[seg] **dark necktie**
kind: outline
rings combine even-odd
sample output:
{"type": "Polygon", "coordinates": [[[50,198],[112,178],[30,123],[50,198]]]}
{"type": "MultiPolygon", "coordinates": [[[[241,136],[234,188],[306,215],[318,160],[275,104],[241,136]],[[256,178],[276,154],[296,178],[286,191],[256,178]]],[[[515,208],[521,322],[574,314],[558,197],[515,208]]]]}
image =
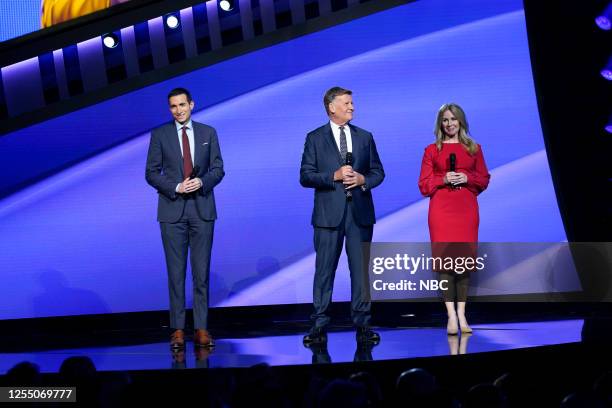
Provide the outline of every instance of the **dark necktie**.
{"type": "Polygon", "coordinates": [[[339,126],[340,132],[340,152],[342,159],[343,165],[345,162],[348,149],[347,146],[347,142],[346,135],[344,130],[344,126],[339,126]]]}
{"type": "Polygon", "coordinates": [[[186,131],[187,127],[186,125],[182,127],[182,139],[183,161],[183,168],[184,178],[187,178],[191,177],[193,170],[193,165],[191,156],[189,140],[186,131]]]}
{"type": "MultiPolygon", "coordinates": [[[[339,126],[340,132],[340,152],[342,159],[342,163],[343,165],[347,164],[346,160],[348,151],[347,144],[346,134],[344,130],[344,126],[339,126]]],[[[352,192],[349,190],[345,190],[346,199],[350,201],[352,198],[352,192]]]]}

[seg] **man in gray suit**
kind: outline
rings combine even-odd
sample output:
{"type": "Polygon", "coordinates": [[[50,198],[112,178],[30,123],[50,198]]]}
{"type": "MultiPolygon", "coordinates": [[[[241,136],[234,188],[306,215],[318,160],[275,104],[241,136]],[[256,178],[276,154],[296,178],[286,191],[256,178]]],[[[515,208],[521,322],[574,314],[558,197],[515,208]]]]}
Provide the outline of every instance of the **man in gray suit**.
{"type": "Polygon", "coordinates": [[[170,326],[174,329],[170,342],[173,350],[184,349],[185,307],[185,280],[188,250],[192,251],[190,258],[193,278],[193,288],[194,342],[197,347],[211,347],[215,345],[208,331],[208,296],[210,259],[213,236],[214,222],[217,217],[213,189],[224,177],[223,163],[216,130],[210,126],[191,121],[191,113],[194,107],[194,102],[189,91],[183,88],[178,88],[171,91],[168,96],[169,107],[174,120],[152,131],[146,166],[146,181],[159,192],[157,217],[160,226],[168,273],[170,304],[170,326]]]}
{"type": "Polygon", "coordinates": [[[363,265],[364,255],[361,243],[371,243],[375,216],[371,190],[383,182],[385,174],[371,133],[349,123],[353,117],[352,91],[335,86],[326,92],[323,101],[330,122],[307,134],[300,168],[300,182],[302,186],[315,189],[314,204],[312,219],[316,259],[313,293],[313,303],[312,328],[303,340],[306,346],[325,343],[327,339],[326,328],[330,320],[328,313],[331,302],[334,278],[344,240],[345,240],[351,280],[351,312],[353,323],[357,329],[357,342],[375,344],[381,339],[378,334],[370,329],[370,306],[368,270],[363,265]]]}

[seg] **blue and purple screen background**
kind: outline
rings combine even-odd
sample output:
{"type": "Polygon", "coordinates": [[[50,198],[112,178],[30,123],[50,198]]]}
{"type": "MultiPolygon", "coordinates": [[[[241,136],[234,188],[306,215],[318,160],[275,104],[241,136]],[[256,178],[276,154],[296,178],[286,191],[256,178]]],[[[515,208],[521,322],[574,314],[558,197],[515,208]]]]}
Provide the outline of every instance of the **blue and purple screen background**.
{"type": "MultiPolygon", "coordinates": [[[[42,178],[0,201],[0,263],[2,270],[0,319],[160,310],[168,308],[167,278],[159,228],[156,218],[157,193],[143,180],[150,129],[171,119],[166,102],[167,91],[179,85],[190,89],[196,102],[193,118],[217,128],[227,176],[215,190],[219,218],[216,222],[212,256],[210,298],[212,307],[304,303],[311,302],[314,265],[313,234],[310,222],[314,191],[299,186],[299,166],[306,133],[328,121],[321,100],[326,89],[338,85],[352,90],[356,109],[353,123],[373,132],[387,176],[383,184],[373,191],[378,221],[374,234],[374,241],[428,242],[427,200],[420,195],[417,184],[423,149],[433,141],[433,124],[438,107],[447,102],[458,102],[467,112],[473,137],[480,143],[492,177],[489,189],[479,196],[481,242],[563,242],[566,238],[552,184],[535,97],[523,8],[521,0],[462,0],[456,1],[424,0],[384,11],[198,70],[0,137],[0,188],[10,184],[19,171],[23,154],[44,168],[83,159],[48,178],[42,178]],[[87,145],[109,139],[126,141],[91,156],[87,145]]],[[[334,300],[350,300],[349,274],[343,254],[336,277],[334,300]]],[[[579,290],[576,280],[557,290],[579,290]]],[[[525,294],[545,289],[520,285],[525,294]]],[[[188,307],[191,303],[191,288],[188,284],[188,307]]],[[[512,288],[512,276],[505,283],[512,288]]]]}
{"type": "Polygon", "coordinates": [[[24,35],[37,30],[41,29],[41,0],[5,0],[0,2],[0,42],[24,35]]]}

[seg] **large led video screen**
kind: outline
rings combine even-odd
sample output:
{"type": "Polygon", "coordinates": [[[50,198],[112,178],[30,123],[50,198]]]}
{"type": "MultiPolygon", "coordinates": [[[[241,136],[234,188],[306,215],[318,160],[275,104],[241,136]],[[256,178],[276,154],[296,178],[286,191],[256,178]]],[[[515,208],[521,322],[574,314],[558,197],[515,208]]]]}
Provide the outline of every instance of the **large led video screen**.
{"type": "MultiPolygon", "coordinates": [[[[157,194],[143,178],[151,129],[171,120],[166,97],[169,90],[180,85],[191,90],[195,101],[194,119],[217,128],[226,175],[215,191],[219,217],[215,225],[210,282],[210,300],[213,307],[311,303],[314,266],[313,230],[310,223],[314,192],[299,185],[299,168],[306,133],[328,122],[322,102],[324,91],[335,85],[351,89],[355,106],[354,124],[373,132],[386,174],[385,182],[373,191],[377,220],[373,233],[375,242],[428,242],[427,199],[420,194],[417,184],[424,148],[434,141],[433,128],[436,111],[443,103],[456,102],[466,110],[472,135],[481,146],[492,178],[488,189],[479,196],[481,242],[564,242],[566,238],[554,192],[538,114],[530,61],[522,0],[463,0],[459,1],[423,0],[399,6],[225,61],[0,137],[0,152],[5,165],[19,173],[22,154],[36,159],[41,165],[60,158],[70,165],[0,200],[0,260],[4,283],[0,288],[0,319],[163,310],[168,308],[167,278],[159,225],[156,221],[157,194]],[[109,135],[126,141],[91,156],[80,157],[79,140],[105,140],[109,135]]],[[[343,254],[336,276],[334,301],[350,300],[349,274],[343,254]]],[[[517,286],[519,294],[543,291],[526,281],[517,286]]],[[[551,291],[581,290],[577,279],[551,291]]],[[[10,183],[10,174],[1,175],[0,184],[10,183]]],[[[514,288],[511,275],[505,283],[514,288]]]]}

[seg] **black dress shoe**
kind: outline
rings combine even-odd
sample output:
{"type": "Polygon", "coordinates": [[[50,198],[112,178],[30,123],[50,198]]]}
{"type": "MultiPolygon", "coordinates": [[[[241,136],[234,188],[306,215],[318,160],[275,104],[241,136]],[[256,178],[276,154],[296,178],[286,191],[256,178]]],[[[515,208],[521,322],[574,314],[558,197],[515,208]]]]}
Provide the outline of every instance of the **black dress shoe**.
{"type": "Polygon", "coordinates": [[[376,332],[372,331],[369,327],[358,327],[356,333],[356,339],[358,343],[366,343],[374,345],[378,345],[380,341],[380,335],[376,332]]]}
{"type": "Polygon", "coordinates": [[[303,342],[304,346],[309,347],[314,344],[319,344],[327,342],[327,334],[324,330],[320,328],[316,328],[311,330],[308,334],[303,337],[303,342]]]}

